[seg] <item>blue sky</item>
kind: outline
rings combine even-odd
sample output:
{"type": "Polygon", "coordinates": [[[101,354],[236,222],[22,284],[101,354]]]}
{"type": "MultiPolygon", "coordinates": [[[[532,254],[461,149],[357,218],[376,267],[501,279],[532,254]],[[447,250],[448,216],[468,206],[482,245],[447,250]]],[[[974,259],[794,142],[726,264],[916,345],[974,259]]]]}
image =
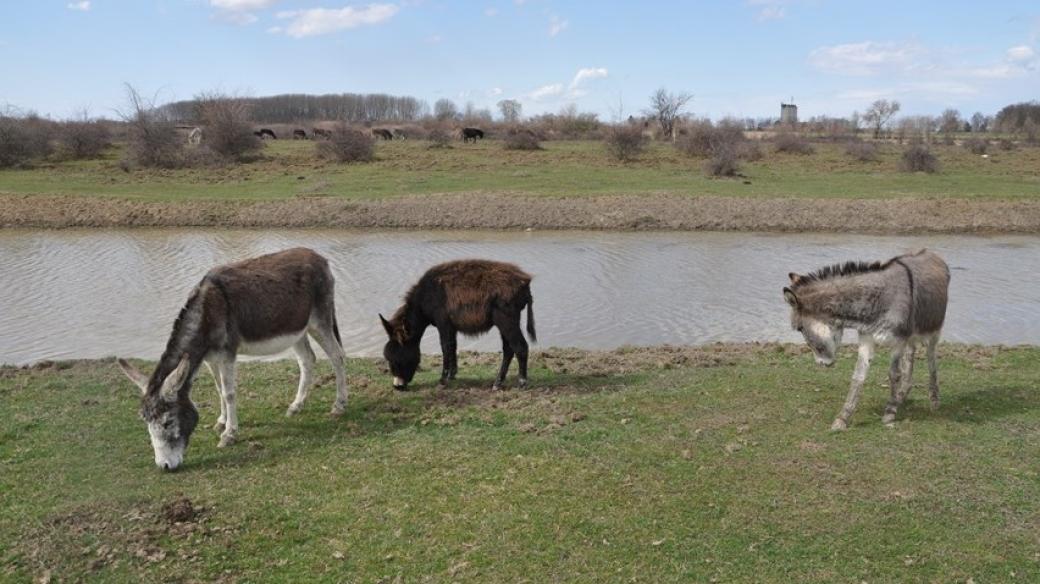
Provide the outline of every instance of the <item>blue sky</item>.
{"type": "Polygon", "coordinates": [[[570,103],[608,119],[621,107],[625,115],[641,111],[654,88],[694,93],[689,110],[705,116],[778,116],[780,100],[795,99],[803,119],[813,115],[847,115],[880,97],[900,100],[904,114],[936,114],[946,107],[990,113],[1009,103],[1040,98],[1040,4],[1035,0],[918,2],[914,1],[770,0],[635,2],[538,0],[376,0],[372,3],[324,0],[3,0],[0,10],[0,103],[63,118],[87,107],[95,115],[109,115],[122,104],[124,81],[165,101],[190,98],[197,92],[216,89],[239,94],[382,92],[420,97],[431,104],[442,97],[487,108],[507,97],[522,101],[525,115],[556,111],[570,103]]]}

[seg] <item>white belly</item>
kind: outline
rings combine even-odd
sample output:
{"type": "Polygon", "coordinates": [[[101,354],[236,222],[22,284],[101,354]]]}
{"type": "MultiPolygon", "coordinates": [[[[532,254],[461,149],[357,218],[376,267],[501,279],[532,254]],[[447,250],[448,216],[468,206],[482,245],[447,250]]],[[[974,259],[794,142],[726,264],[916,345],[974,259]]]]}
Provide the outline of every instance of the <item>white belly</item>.
{"type": "Polygon", "coordinates": [[[283,352],[297,343],[306,333],[306,328],[305,330],[287,335],[278,336],[256,341],[250,341],[242,340],[239,345],[238,350],[238,354],[242,355],[259,356],[265,356],[272,355],[283,352]]]}

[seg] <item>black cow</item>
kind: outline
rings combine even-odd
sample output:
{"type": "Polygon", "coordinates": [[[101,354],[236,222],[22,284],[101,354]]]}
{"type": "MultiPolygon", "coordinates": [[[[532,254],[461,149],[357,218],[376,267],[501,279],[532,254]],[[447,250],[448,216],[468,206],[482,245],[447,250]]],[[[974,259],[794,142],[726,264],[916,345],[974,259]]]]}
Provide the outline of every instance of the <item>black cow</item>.
{"type": "Polygon", "coordinates": [[[483,139],[484,135],[484,131],[480,129],[476,128],[467,128],[462,128],[463,142],[467,142],[471,140],[475,143],[479,139],[483,139]]]}
{"type": "Polygon", "coordinates": [[[302,129],[293,129],[293,139],[295,140],[299,139],[306,140],[307,136],[306,132],[302,129]]]}
{"type": "Polygon", "coordinates": [[[393,134],[388,130],[384,128],[374,128],[370,131],[373,135],[384,140],[393,140],[393,134]]]}

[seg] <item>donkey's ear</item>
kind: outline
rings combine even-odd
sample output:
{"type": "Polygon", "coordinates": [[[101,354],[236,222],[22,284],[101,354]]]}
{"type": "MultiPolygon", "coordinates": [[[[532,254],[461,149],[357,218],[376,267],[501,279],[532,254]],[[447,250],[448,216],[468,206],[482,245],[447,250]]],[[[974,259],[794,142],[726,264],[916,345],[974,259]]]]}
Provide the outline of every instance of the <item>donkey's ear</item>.
{"type": "Polygon", "coordinates": [[[187,377],[190,364],[189,356],[185,353],[175,369],[164,380],[160,390],[160,395],[164,400],[172,402],[177,400],[179,391],[187,377]]]}
{"type": "Polygon", "coordinates": [[[117,364],[123,372],[141,391],[142,395],[147,392],[148,378],[126,360],[122,358],[117,358],[117,364]]]}
{"type": "Polygon", "coordinates": [[[394,331],[393,328],[389,322],[384,318],[382,314],[379,315],[380,320],[384,329],[388,335],[391,339],[394,335],[394,331]]]}
{"type": "Polygon", "coordinates": [[[797,285],[803,280],[803,276],[793,272],[791,272],[788,274],[791,285],[797,285]]]}
{"type": "Polygon", "coordinates": [[[786,287],[783,290],[784,297],[787,303],[791,306],[797,308],[799,307],[799,302],[794,292],[790,288],[786,287]]]}

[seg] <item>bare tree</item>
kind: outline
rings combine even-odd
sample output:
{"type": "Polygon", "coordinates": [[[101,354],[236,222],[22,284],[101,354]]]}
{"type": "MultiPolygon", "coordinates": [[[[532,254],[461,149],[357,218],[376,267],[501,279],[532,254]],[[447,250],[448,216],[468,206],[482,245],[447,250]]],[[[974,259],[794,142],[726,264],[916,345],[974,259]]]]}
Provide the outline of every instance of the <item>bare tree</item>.
{"type": "Polygon", "coordinates": [[[884,128],[901,107],[898,101],[881,99],[873,102],[863,115],[862,120],[874,129],[874,137],[878,138],[884,128]]]}
{"type": "Polygon", "coordinates": [[[516,100],[510,99],[498,101],[497,105],[504,120],[509,123],[516,123],[522,118],[522,104],[516,100]]]}
{"type": "Polygon", "coordinates": [[[989,121],[985,115],[980,112],[975,112],[972,116],[970,121],[971,125],[971,130],[976,133],[989,131],[988,130],[989,121]]]}
{"type": "Polygon", "coordinates": [[[127,124],[128,152],[129,161],[145,167],[175,167],[183,164],[183,142],[179,138],[174,124],[171,122],[167,110],[155,107],[155,97],[150,99],[143,96],[129,82],[125,86],[128,108],[118,113],[127,124]]]}
{"type": "Polygon", "coordinates": [[[449,99],[444,98],[435,102],[434,107],[434,116],[439,121],[444,121],[454,119],[458,116],[458,109],[455,103],[449,99]]]}
{"type": "Polygon", "coordinates": [[[944,110],[940,116],[939,125],[939,131],[948,136],[959,131],[962,127],[962,124],[959,111],[955,109],[950,108],[945,110],[944,110]]]}
{"type": "Polygon", "coordinates": [[[197,95],[195,99],[197,106],[197,117],[205,126],[205,144],[209,149],[226,158],[239,159],[263,148],[262,140],[254,135],[250,115],[250,102],[244,98],[225,95],[218,92],[205,92],[197,95]]]}
{"type": "Polygon", "coordinates": [[[644,112],[650,117],[656,119],[664,136],[673,137],[673,130],[676,122],[680,117],[685,106],[693,98],[692,94],[684,92],[676,94],[671,93],[662,87],[652,94],[650,107],[644,112]]]}

